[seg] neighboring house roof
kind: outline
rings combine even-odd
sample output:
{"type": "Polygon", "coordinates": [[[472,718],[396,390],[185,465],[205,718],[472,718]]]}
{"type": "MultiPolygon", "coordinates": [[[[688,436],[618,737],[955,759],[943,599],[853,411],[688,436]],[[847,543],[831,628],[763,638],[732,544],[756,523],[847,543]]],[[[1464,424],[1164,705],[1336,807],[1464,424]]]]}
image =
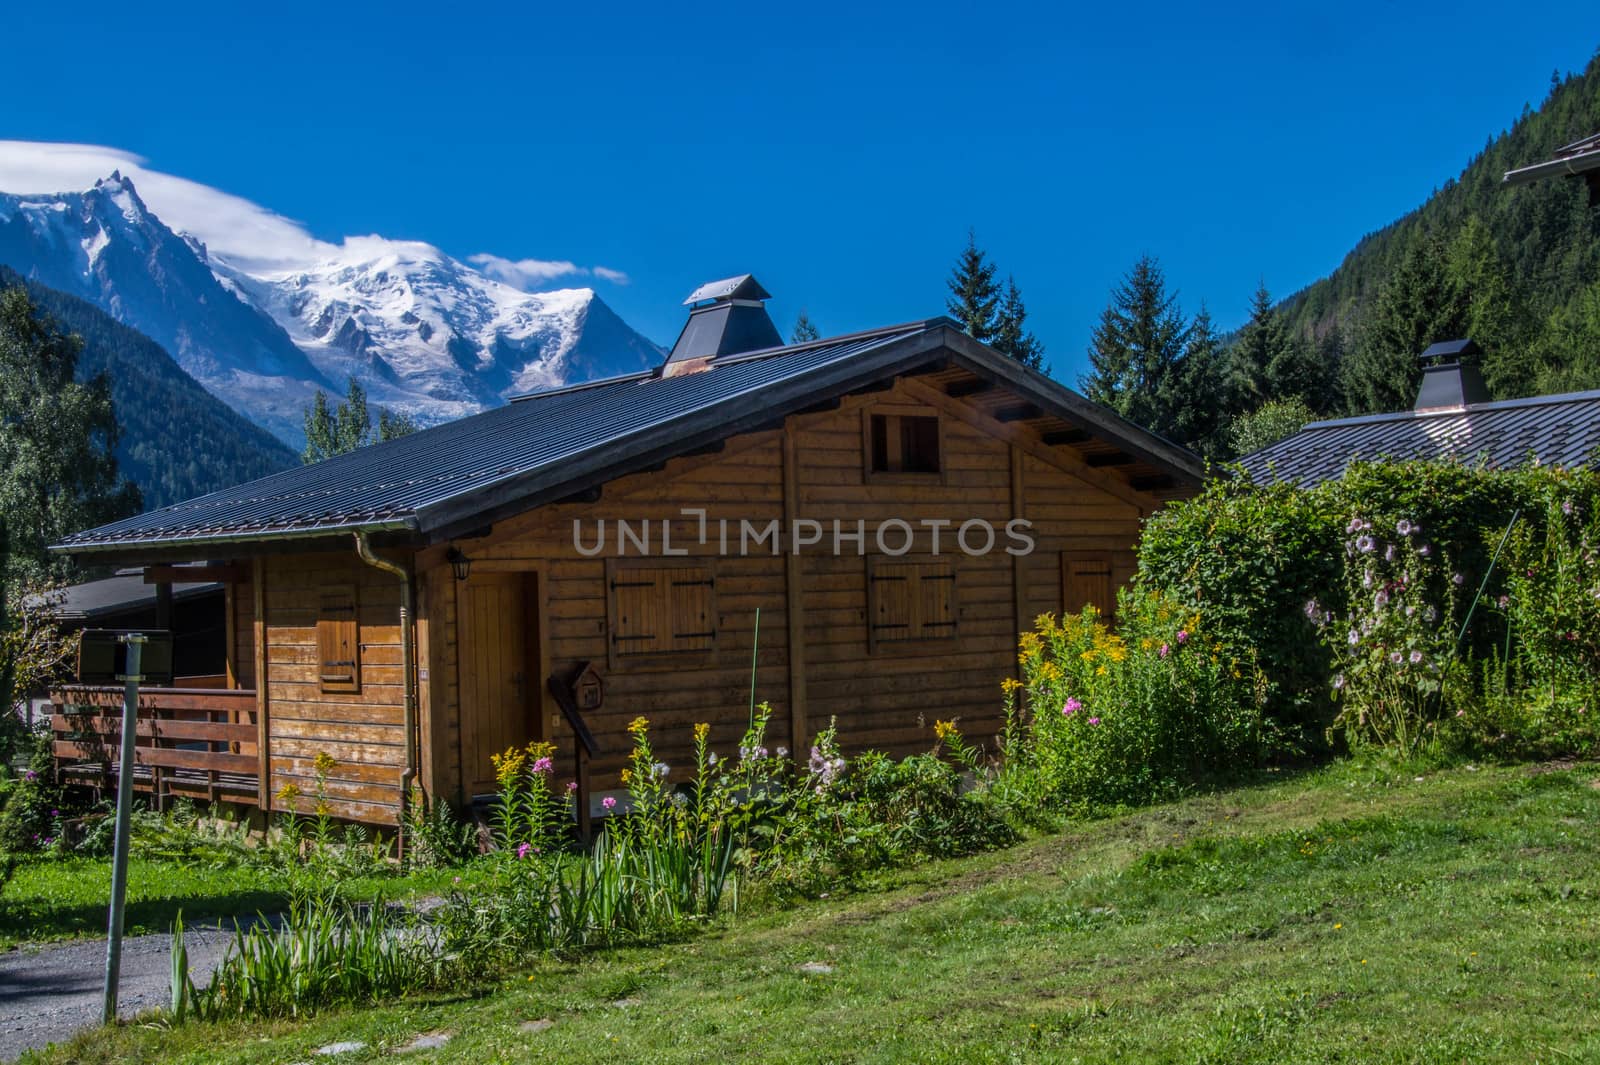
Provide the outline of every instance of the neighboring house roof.
{"type": "MultiPolygon", "coordinates": [[[[145,582],[142,572],[69,585],[56,601],[52,614],[60,621],[91,621],[139,610],[154,610],[157,602],[157,588],[145,582]]],[[[188,584],[173,584],[173,598],[175,602],[221,594],[225,587],[218,581],[188,584]]]]}
{"type": "Polygon", "coordinates": [[[1558,149],[1554,157],[1550,160],[1506,172],[1503,178],[1505,184],[1516,185],[1529,183],[1546,177],[1562,175],[1582,175],[1593,184],[1595,180],[1595,172],[1600,169],[1600,133],[1588,136],[1558,149]]]}
{"type": "Polygon", "coordinates": [[[1205,472],[1198,458],[966,336],[953,321],[941,318],[802,344],[718,357],[705,370],[673,376],[654,371],[534,394],[485,412],[67,537],[55,549],[76,554],[141,547],[202,547],[208,544],[319,536],[355,530],[402,533],[428,542],[441,540],[717,442],[735,434],[771,425],[778,418],[887,378],[947,361],[1030,399],[1043,412],[1084,430],[1076,436],[1109,442],[1142,465],[1184,484],[1200,484],[1205,472]]]}
{"type": "Polygon", "coordinates": [[[1600,455],[1600,390],[1310,423],[1298,433],[1239,460],[1256,481],[1285,481],[1308,487],[1340,476],[1351,462],[1361,460],[1453,459],[1500,469],[1534,463],[1566,467],[1596,466],[1600,455]]]}

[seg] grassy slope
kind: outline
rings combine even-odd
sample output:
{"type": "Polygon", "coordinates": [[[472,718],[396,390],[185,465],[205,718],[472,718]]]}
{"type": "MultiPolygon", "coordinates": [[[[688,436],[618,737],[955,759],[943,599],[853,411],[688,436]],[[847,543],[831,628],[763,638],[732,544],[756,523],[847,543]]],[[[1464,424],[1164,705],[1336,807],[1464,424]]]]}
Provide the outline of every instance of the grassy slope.
{"type": "Polygon", "coordinates": [[[1600,768],[1453,770],[1416,781],[1408,774],[1347,764],[1267,786],[1224,793],[1085,826],[997,854],[920,868],[883,893],[814,901],[787,912],[764,912],[690,942],[617,952],[570,963],[547,961],[484,996],[419,1000],[292,1023],[128,1029],[89,1036],[43,1060],[239,1062],[307,1061],[310,1050],[338,1039],[364,1040],[370,1048],[335,1060],[376,1060],[422,1031],[454,1032],[447,1047],[418,1057],[430,1061],[1158,1061],[1183,1062],[1597,1060],[1600,1036],[1592,1021],[1600,962],[1600,882],[1596,879],[1600,768]],[[523,1032],[522,1021],[552,1018],[548,1031],[523,1032]],[[834,971],[809,975],[798,966],[823,961],[834,971]]]}

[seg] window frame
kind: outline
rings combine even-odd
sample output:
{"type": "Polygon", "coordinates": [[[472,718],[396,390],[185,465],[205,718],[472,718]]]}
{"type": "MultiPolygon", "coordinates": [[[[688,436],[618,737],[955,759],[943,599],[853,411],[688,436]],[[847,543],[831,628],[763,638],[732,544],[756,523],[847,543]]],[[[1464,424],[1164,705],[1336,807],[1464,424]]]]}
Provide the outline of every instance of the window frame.
{"type": "Polygon", "coordinates": [[[1119,588],[1117,560],[1113,551],[1068,550],[1060,553],[1060,598],[1062,615],[1081,612],[1082,606],[1073,607],[1068,600],[1069,583],[1074,579],[1071,571],[1073,563],[1088,563],[1103,564],[1105,568],[1107,599],[1104,605],[1095,604],[1103,619],[1109,623],[1115,622],[1117,613],[1116,597],[1119,588]]]}
{"type": "Polygon", "coordinates": [[[951,643],[960,639],[962,609],[960,567],[953,556],[871,555],[866,559],[866,621],[869,655],[896,653],[903,650],[925,654],[947,654],[951,643]],[[906,594],[912,624],[919,628],[917,634],[899,638],[880,636],[875,619],[878,615],[884,578],[879,575],[880,570],[909,567],[916,571],[917,587],[906,594]],[[948,630],[941,634],[929,635],[925,630],[928,622],[919,618],[923,603],[921,581],[929,579],[929,570],[946,570],[946,575],[932,574],[932,579],[949,581],[949,621],[933,623],[948,630]]]}
{"type": "Polygon", "coordinates": [[[946,483],[948,444],[945,418],[934,408],[912,404],[874,403],[862,407],[862,458],[863,478],[865,483],[942,485],[946,483]],[[874,466],[874,439],[873,424],[875,416],[896,420],[895,430],[889,430],[891,436],[898,436],[898,418],[931,418],[936,424],[937,471],[876,470],[874,466]]]}
{"type": "MultiPolygon", "coordinates": [[[[634,667],[704,665],[715,661],[721,627],[717,604],[718,576],[715,558],[699,556],[694,557],[613,558],[606,560],[603,591],[606,609],[605,641],[609,668],[614,671],[634,667]],[[694,638],[704,641],[703,645],[676,649],[670,647],[630,653],[623,652],[619,644],[620,614],[617,593],[619,580],[627,580],[630,574],[650,573],[655,583],[661,580],[659,570],[700,570],[708,583],[706,611],[711,621],[711,632],[694,638]]],[[[670,621],[671,596],[669,591],[660,605],[670,621]]]]}

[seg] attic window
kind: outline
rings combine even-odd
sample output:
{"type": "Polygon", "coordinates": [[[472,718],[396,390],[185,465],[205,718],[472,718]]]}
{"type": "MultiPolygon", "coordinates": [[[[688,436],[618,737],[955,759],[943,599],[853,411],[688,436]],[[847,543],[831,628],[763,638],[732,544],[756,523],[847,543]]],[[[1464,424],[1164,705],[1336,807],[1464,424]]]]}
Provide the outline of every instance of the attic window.
{"type": "Polygon", "coordinates": [[[878,409],[868,412],[866,424],[867,445],[866,450],[868,475],[939,475],[942,471],[941,436],[939,418],[935,415],[878,409]]]}

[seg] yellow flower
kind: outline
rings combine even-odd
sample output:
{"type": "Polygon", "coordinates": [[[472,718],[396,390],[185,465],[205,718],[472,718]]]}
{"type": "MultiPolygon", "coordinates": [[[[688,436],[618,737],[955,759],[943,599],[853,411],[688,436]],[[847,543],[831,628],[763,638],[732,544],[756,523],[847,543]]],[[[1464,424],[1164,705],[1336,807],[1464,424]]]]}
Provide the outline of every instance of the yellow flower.
{"type": "Polygon", "coordinates": [[[620,778],[622,784],[627,785],[631,780],[633,774],[631,768],[622,768],[620,778]]]}
{"type": "Polygon", "coordinates": [[[297,785],[291,782],[283,785],[277,794],[278,799],[286,805],[290,804],[301,795],[301,790],[297,785]]]}
{"type": "Polygon", "coordinates": [[[693,730],[694,738],[697,743],[703,743],[709,735],[710,727],[708,723],[701,722],[695,724],[693,730]]]}
{"type": "Polygon", "coordinates": [[[934,728],[935,733],[938,739],[942,741],[948,741],[952,735],[960,736],[954,721],[936,721],[934,728]]]}
{"type": "Polygon", "coordinates": [[[338,763],[332,756],[325,751],[321,751],[316,755],[313,763],[315,771],[320,775],[326,775],[336,768],[338,763]]]}
{"type": "Polygon", "coordinates": [[[1002,688],[1004,693],[1010,695],[1024,686],[1014,677],[1006,677],[1002,682],[1002,688]]]}
{"type": "Polygon", "coordinates": [[[1102,664],[1096,668],[1095,672],[1097,676],[1106,676],[1108,671],[1106,666],[1102,664]]]}
{"type": "Polygon", "coordinates": [[[641,715],[635,718],[627,727],[627,731],[637,737],[643,736],[647,732],[649,727],[647,718],[641,715]]]}

